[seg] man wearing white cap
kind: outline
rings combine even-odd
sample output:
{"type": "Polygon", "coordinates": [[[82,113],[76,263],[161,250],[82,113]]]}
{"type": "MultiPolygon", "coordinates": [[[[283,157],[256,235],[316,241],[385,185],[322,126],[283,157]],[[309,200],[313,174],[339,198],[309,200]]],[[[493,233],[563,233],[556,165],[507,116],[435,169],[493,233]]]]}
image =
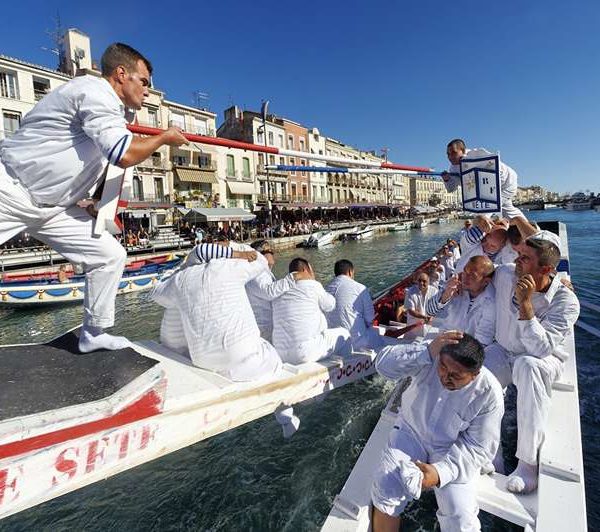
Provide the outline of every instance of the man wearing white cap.
{"type": "Polygon", "coordinates": [[[539,231],[525,240],[515,264],[504,265],[497,268],[494,280],[496,291],[496,342],[486,348],[485,364],[496,376],[503,387],[515,383],[519,398],[517,410],[518,439],[516,456],[519,460],[517,468],[509,477],[507,488],[514,493],[527,493],[537,489],[538,463],[538,453],[544,438],[544,433],[551,396],[552,383],[560,377],[568,353],[565,347],[565,341],[578,317],[580,308],[576,295],[562,283],[556,272],[556,267],[560,259],[560,240],[557,235],[548,231],[539,231]]]}

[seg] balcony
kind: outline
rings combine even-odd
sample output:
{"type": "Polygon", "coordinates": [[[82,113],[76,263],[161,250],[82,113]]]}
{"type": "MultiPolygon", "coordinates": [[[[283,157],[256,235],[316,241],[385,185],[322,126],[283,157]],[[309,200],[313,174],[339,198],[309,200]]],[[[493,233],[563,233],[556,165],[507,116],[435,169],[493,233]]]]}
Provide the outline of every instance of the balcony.
{"type": "MultiPolygon", "coordinates": [[[[286,194],[271,194],[271,202],[289,203],[290,201],[290,196],[286,194]]],[[[265,194],[258,194],[257,197],[257,203],[266,203],[267,201],[267,195],[265,194]]]]}
{"type": "Polygon", "coordinates": [[[292,195],[290,198],[292,203],[308,203],[309,199],[308,195],[292,195]]]}
{"type": "Polygon", "coordinates": [[[171,208],[172,204],[168,195],[159,195],[141,192],[135,195],[128,201],[128,208],[132,209],[139,208],[171,208]]]}
{"type": "Polygon", "coordinates": [[[169,169],[167,163],[160,158],[156,157],[152,157],[145,160],[140,163],[136,166],[144,170],[155,171],[159,171],[163,172],[169,169]]]}
{"type": "MultiPolygon", "coordinates": [[[[274,170],[269,170],[269,177],[272,178],[284,178],[287,180],[288,173],[274,170]]],[[[259,179],[265,179],[266,177],[266,171],[264,167],[264,165],[258,165],[256,169],[256,173],[259,177],[259,179]]]]}

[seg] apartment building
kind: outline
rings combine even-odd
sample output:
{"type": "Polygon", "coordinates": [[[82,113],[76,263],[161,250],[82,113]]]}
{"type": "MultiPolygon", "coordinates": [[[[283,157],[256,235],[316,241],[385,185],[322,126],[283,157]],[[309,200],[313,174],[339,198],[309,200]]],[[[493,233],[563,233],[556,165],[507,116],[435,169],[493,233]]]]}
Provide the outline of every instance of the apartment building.
{"type": "MultiPolygon", "coordinates": [[[[323,172],[309,172],[308,176],[310,193],[310,201],[315,204],[324,203],[328,202],[327,182],[328,178],[327,173],[323,172]]],[[[309,154],[325,155],[325,138],[315,126],[308,131],[307,137],[309,154]]],[[[323,161],[312,160],[309,158],[307,162],[308,166],[321,167],[327,166],[327,163],[323,161]]]]}
{"type": "Polygon", "coordinates": [[[448,193],[441,178],[433,176],[413,176],[409,176],[410,202],[411,207],[421,206],[446,207],[462,205],[462,196],[461,189],[459,186],[454,192],[448,193]]]}

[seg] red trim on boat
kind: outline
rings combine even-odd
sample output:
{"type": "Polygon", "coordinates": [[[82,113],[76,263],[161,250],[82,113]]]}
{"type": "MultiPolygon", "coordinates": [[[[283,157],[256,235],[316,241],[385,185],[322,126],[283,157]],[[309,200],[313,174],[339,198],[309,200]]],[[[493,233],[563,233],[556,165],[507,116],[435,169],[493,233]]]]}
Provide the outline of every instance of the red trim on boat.
{"type": "Polygon", "coordinates": [[[162,380],[154,389],[150,390],[133,403],[119,412],[106,418],[59,430],[2,445],[0,445],[0,460],[24,454],[33,451],[52,446],[109,429],[125,425],[151,417],[162,412],[164,400],[164,394],[166,387],[166,381],[162,380]]]}

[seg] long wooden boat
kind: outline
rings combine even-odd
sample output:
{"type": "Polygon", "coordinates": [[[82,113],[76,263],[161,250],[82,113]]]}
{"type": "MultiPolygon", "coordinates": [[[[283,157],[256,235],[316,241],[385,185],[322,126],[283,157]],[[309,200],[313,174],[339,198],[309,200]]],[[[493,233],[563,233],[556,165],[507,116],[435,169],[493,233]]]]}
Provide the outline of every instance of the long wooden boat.
{"type": "MultiPolygon", "coordinates": [[[[4,370],[0,377],[0,483],[0,519],[95,482],[117,474],[243,424],[367,377],[374,373],[374,351],[356,352],[345,358],[335,357],[318,362],[299,365],[285,364],[281,373],[275,377],[247,383],[235,383],[219,375],[193,366],[190,360],[153,341],[137,342],[129,349],[80,355],[77,348],[77,331],[73,331],[46,344],[26,344],[0,347],[0,364],[4,370]],[[35,376],[24,370],[36,366],[35,376]],[[100,373],[104,376],[101,383],[96,377],[100,373]]],[[[375,303],[380,312],[394,308],[413,274],[377,296],[375,303]]],[[[383,333],[385,317],[382,313],[376,325],[383,333]]]]}
{"type": "MultiPolygon", "coordinates": [[[[572,330],[567,339],[567,345],[570,355],[561,379],[553,384],[552,401],[544,443],[541,449],[538,488],[536,492],[526,495],[515,495],[506,490],[507,477],[501,474],[481,475],[479,479],[477,500],[481,509],[504,520],[522,527],[527,531],[551,532],[561,530],[579,532],[587,530],[583,458],[582,450],[574,335],[572,330]]],[[[355,466],[339,494],[335,498],[333,507],[321,530],[327,532],[370,531],[370,489],[373,474],[397,417],[405,384],[401,383],[393,392],[355,466]]],[[[542,228],[554,231],[561,236],[563,251],[569,250],[565,224],[553,222],[540,222],[542,228]]],[[[568,254],[565,253],[558,268],[560,275],[569,275],[568,254]]],[[[592,334],[600,334],[598,330],[591,327],[592,334]]],[[[583,323],[585,329],[590,331],[590,326],[583,323]]],[[[397,286],[398,292],[405,287],[397,286]]]]}
{"type": "MultiPolygon", "coordinates": [[[[59,283],[56,277],[56,272],[39,275],[15,275],[0,283],[0,307],[26,308],[71,303],[81,303],[84,297],[85,275],[74,275],[72,271],[67,283],[59,283]]],[[[129,264],[120,280],[118,290],[119,295],[151,289],[159,279],[174,272],[179,265],[182,259],[178,257],[169,259],[167,255],[157,259],[139,260],[129,264]]]]}

